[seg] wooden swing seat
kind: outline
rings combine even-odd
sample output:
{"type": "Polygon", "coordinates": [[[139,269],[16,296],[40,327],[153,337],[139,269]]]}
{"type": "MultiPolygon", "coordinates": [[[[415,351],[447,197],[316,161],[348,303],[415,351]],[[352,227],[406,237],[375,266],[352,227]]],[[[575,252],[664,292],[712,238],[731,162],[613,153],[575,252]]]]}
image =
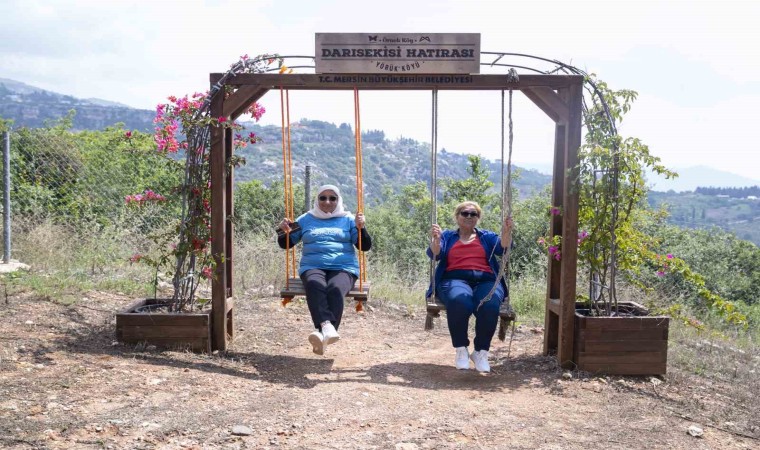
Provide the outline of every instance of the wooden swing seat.
{"type": "MultiPolygon", "coordinates": [[[[283,287],[280,293],[280,297],[284,299],[291,299],[297,296],[305,296],[305,290],[301,279],[297,277],[293,277],[288,279],[287,287],[283,287]]],[[[365,281],[361,283],[363,289],[359,290],[359,283],[358,279],[351,290],[346,296],[358,302],[364,302],[368,301],[370,293],[370,283],[365,281]]]]}

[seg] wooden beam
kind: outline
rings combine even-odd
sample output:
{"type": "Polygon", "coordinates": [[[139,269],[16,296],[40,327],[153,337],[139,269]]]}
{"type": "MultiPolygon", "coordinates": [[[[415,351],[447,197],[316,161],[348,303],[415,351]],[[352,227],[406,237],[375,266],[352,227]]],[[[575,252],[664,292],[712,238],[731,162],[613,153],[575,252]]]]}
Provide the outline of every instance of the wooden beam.
{"type": "Polygon", "coordinates": [[[270,89],[260,88],[251,95],[248,100],[248,105],[242,106],[231,113],[231,120],[235,120],[247,110],[253,103],[257,101],[266,94],[270,89]]]}
{"type": "Polygon", "coordinates": [[[225,117],[229,117],[234,120],[247,110],[254,101],[256,101],[251,99],[260,91],[264,91],[258,98],[267,91],[256,85],[244,85],[240,87],[225,100],[223,113],[225,117]]]}
{"type": "Polygon", "coordinates": [[[562,218],[562,247],[560,283],[560,296],[559,339],[557,356],[559,364],[566,368],[573,368],[574,329],[577,275],[577,246],[579,194],[576,184],[578,172],[578,152],[581,144],[582,132],[582,103],[583,93],[581,81],[567,89],[567,102],[569,110],[565,150],[565,166],[563,199],[564,207],[562,218]]]}
{"type": "MultiPolygon", "coordinates": [[[[224,130],[221,126],[211,126],[210,149],[211,207],[211,232],[212,236],[211,251],[216,264],[216,268],[212,282],[212,350],[226,351],[227,342],[225,301],[227,296],[227,266],[225,262],[226,232],[226,205],[225,172],[226,142],[224,130]]],[[[224,105],[224,91],[219,91],[212,99],[210,108],[212,117],[219,117],[223,115],[224,105]]]]}
{"type": "Polygon", "coordinates": [[[557,123],[566,123],[569,115],[568,108],[564,101],[550,88],[539,86],[522,89],[524,94],[530,99],[551,118],[557,123]]]}
{"type": "MultiPolygon", "coordinates": [[[[545,87],[551,89],[565,88],[574,84],[582,83],[583,77],[579,75],[520,75],[519,81],[510,83],[508,75],[488,74],[450,74],[280,74],[239,74],[227,80],[227,84],[234,86],[255,85],[267,90],[281,87],[293,90],[350,90],[356,87],[365,90],[429,90],[435,88],[442,90],[498,90],[511,88],[517,90],[535,87],[545,87]]],[[[211,81],[221,79],[222,74],[210,74],[211,81]]]]}

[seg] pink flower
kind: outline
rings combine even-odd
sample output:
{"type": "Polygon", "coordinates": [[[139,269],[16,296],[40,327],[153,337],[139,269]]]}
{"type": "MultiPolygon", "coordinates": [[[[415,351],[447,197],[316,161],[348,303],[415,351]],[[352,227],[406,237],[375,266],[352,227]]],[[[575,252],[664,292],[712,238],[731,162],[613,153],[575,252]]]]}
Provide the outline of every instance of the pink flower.
{"type": "Polygon", "coordinates": [[[552,206],[550,210],[550,213],[553,217],[554,216],[560,215],[561,212],[559,208],[557,207],[552,206]]]}
{"type": "Polygon", "coordinates": [[[148,201],[164,201],[167,199],[162,195],[156,193],[149,189],[140,194],[136,194],[130,195],[125,196],[125,202],[128,204],[136,204],[141,205],[148,201]]]}
{"type": "Polygon", "coordinates": [[[218,122],[221,123],[225,123],[227,120],[227,118],[223,116],[221,116],[218,118],[218,122]]]}
{"type": "Polygon", "coordinates": [[[673,254],[668,253],[666,256],[667,259],[672,259],[674,258],[673,254]]]}
{"type": "Polygon", "coordinates": [[[211,279],[213,274],[212,271],[213,270],[209,267],[205,267],[201,272],[201,276],[206,279],[211,279]]]}
{"type": "Polygon", "coordinates": [[[129,139],[132,137],[132,133],[131,131],[127,131],[125,134],[125,136],[128,140],[129,139]]]}
{"type": "Polygon", "coordinates": [[[264,107],[258,103],[254,102],[246,111],[247,113],[251,114],[254,119],[258,122],[262,116],[266,111],[264,107]]]}
{"type": "Polygon", "coordinates": [[[658,277],[663,277],[665,274],[666,273],[662,270],[657,271],[656,273],[658,277]]]}
{"type": "Polygon", "coordinates": [[[548,251],[549,255],[553,255],[558,252],[558,247],[556,246],[549,246],[548,251]]]}
{"type": "Polygon", "coordinates": [[[558,251],[554,254],[554,259],[558,261],[562,260],[561,259],[561,253],[562,252],[558,251]]]}
{"type": "Polygon", "coordinates": [[[130,257],[129,260],[132,263],[138,262],[142,259],[142,255],[136,253],[130,257]]]}
{"type": "Polygon", "coordinates": [[[540,237],[537,242],[541,245],[544,245],[545,243],[545,241],[543,237],[540,237]]]}

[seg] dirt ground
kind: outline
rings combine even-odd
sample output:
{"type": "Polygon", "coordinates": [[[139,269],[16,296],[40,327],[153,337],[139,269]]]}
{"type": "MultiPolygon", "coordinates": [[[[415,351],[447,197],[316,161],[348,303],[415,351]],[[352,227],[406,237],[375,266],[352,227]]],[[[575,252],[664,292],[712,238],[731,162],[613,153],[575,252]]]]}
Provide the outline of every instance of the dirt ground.
{"type": "Polygon", "coordinates": [[[234,448],[359,449],[523,448],[527,449],[758,448],[760,434],[734,432],[730,423],[721,423],[704,412],[683,409],[692,396],[710,397],[712,389],[650,377],[595,377],[574,371],[568,380],[553,358],[541,356],[543,329],[520,326],[511,345],[494,340],[491,374],[455,370],[453,353],[444,322],[437,322],[434,332],[423,332],[423,311],[411,312],[389,305],[376,305],[359,315],[348,306],[340,331],[343,338],[322,356],[313,355],[306,339],[311,325],[303,301],[281,308],[277,298],[237,300],[236,339],[227,355],[206,355],[122,345],[114,341],[114,314],[134,299],[95,292],[69,307],[26,293],[0,303],[0,447],[15,449],[41,448],[178,449],[234,448]],[[696,438],[686,431],[696,425],[705,433],[696,438]]]}

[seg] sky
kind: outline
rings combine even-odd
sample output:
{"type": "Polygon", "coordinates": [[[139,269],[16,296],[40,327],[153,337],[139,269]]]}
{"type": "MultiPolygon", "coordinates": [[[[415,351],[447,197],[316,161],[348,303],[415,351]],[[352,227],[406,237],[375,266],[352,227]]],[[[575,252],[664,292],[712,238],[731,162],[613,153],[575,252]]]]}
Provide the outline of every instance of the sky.
{"type": "MultiPolygon", "coordinates": [[[[0,4],[0,76],[67,95],[116,101],[135,108],[152,109],[171,95],[181,95],[208,90],[208,73],[225,71],[244,54],[314,55],[314,33],[481,33],[481,51],[525,53],[565,62],[596,75],[613,89],[637,90],[638,98],[618,129],[623,136],[640,138],[670,168],[705,166],[760,181],[760,141],[755,137],[760,99],[760,63],[757,25],[760,21],[760,2],[732,0],[539,1],[437,0],[361,2],[340,0],[148,1],[3,0],[0,4]]],[[[497,158],[501,155],[500,92],[440,92],[439,99],[438,149],[497,158]]],[[[426,142],[431,140],[431,93],[426,91],[368,91],[361,94],[362,130],[382,129],[388,138],[407,137],[426,142]]],[[[553,155],[554,123],[518,91],[513,104],[514,135],[513,163],[527,167],[550,168],[553,155]]],[[[290,120],[303,118],[353,124],[353,97],[351,91],[293,92],[290,96],[290,120]]],[[[268,111],[262,123],[280,125],[280,102],[277,93],[271,92],[260,101],[268,111]]]]}

